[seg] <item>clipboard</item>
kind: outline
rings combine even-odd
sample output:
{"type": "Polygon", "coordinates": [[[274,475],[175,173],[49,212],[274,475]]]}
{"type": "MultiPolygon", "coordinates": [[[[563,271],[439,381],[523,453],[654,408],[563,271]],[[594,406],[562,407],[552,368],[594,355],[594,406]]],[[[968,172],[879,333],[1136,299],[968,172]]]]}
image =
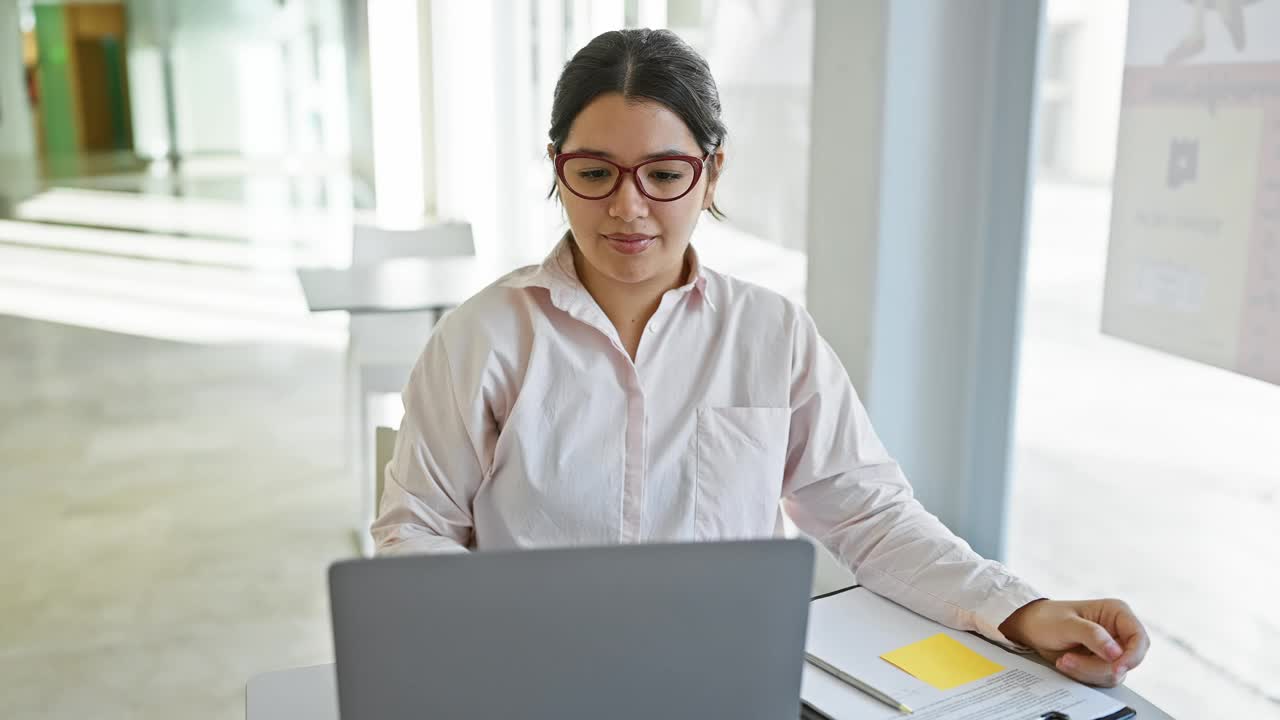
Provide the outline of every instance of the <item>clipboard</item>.
{"type": "MultiPolygon", "coordinates": [[[[862,588],[858,593],[840,598],[838,604],[814,605],[819,601],[861,589],[858,584],[812,598],[808,643],[820,645],[814,654],[824,655],[834,665],[850,664],[842,669],[885,692],[892,690],[876,682],[899,682],[895,689],[916,686],[921,705],[909,703],[919,716],[934,706],[934,716],[943,703],[963,702],[965,693],[994,686],[1004,676],[1019,673],[1020,679],[1029,678],[1062,696],[1069,705],[1058,711],[1048,707],[1034,709],[1046,720],[1128,720],[1137,716],[1137,711],[1113,698],[1065,677],[1039,658],[1015,654],[977,634],[952,630],[862,588]],[[1000,665],[1000,672],[951,691],[934,690],[880,658],[881,654],[941,631],[1000,665]],[[1081,709],[1084,713],[1070,711],[1073,706],[1081,709]],[[843,654],[837,654],[836,647],[844,647],[843,654]],[[878,673],[877,678],[860,673],[878,673]]],[[[805,669],[806,683],[802,691],[801,720],[844,720],[848,717],[913,717],[883,705],[872,705],[868,697],[826,675],[805,669]],[[846,694],[849,701],[862,708],[841,715],[849,706],[832,701],[833,693],[846,694]],[[809,682],[821,676],[821,686],[809,682]],[[844,689],[834,690],[833,683],[844,689]]],[[[972,712],[974,708],[956,707],[957,715],[972,712]]]]}
{"type": "MultiPolygon", "coordinates": [[[[836,720],[835,718],[831,718],[807,703],[802,701],[800,716],[800,720],[836,720]]],[[[1136,717],[1136,711],[1128,707],[1126,707],[1121,710],[1109,715],[1093,720],[1129,720],[1136,717]]],[[[1057,718],[1046,715],[1041,715],[1041,720],[1064,720],[1063,716],[1060,712],[1057,718]]],[[[1069,714],[1065,720],[1071,720],[1069,714]]]]}

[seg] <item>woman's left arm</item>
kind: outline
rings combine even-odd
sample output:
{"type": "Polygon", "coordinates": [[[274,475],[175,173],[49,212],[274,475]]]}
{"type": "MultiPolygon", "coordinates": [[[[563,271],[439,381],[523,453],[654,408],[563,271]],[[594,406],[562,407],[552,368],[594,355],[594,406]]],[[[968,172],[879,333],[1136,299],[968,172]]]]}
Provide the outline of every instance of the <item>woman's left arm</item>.
{"type": "Polygon", "coordinates": [[[1022,645],[1056,661],[1060,672],[1086,682],[1108,686],[1141,661],[1147,645],[1146,631],[1123,603],[1103,600],[1069,603],[1050,601],[998,562],[981,557],[918,502],[898,464],[888,455],[836,354],[819,335],[810,315],[798,309],[793,328],[790,399],[791,419],[781,507],[801,530],[818,540],[855,573],[861,585],[921,614],[958,630],[976,630],[994,641],[1022,645]],[[1114,654],[1102,635],[1125,646],[1121,654],[1114,654]],[[1109,676],[1100,663],[1109,663],[1109,676]]]}

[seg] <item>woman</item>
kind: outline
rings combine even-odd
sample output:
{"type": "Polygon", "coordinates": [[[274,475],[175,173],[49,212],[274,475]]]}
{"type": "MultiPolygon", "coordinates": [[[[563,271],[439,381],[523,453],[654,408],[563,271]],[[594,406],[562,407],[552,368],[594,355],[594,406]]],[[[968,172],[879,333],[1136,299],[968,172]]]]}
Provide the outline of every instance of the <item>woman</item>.
{"type": "Polygon", "coordinates": [[[1148,636],[1129,608],[1118,600],[1047,601],[998,563],[980,557],[914,500],[910,486],[875,434],[843,367],[803,309],[774,293],[704,268],[689,240],[702,211],[720,215],[713,198],[726,159],[718,93],[706,62],[670,31],[625,30],[597,36],[567,64],[556,87],[548,152],[571,229],[543,263],[508,274],[440,320],[402,395],[406,411],[373,534],[382,554],[564,545],[770,537],[779,507],[855,572],[863,586],[946,625],[1040,652],[1073,678],[1099,685],[1115,685],[1144,658],[1148,636]]]}

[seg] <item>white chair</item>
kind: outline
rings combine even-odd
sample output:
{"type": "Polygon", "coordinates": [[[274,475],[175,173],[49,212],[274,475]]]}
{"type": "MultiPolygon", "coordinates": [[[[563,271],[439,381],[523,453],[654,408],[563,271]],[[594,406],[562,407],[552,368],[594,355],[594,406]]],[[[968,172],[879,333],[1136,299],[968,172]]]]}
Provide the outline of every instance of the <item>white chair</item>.
{"type": "MultiPolygon", "coordinates": [[[[375,430],[374,436],[373,481],[371,485],[373,489],[373,500],[374,516],[380,505],[384,485],[386,468],[394,453],[398,431],[393,428],[379,425],[375,430]]],[[[360,534],[360,545],[361,553],[366,556],[372,555],[373,547],[373,541],[367,525],[360,534]]]]}
{"type": "Polygon", "coordinates": [[[360,223],[353,228],[352,265],[365,265],[402,257],[445,257],[470,256],[476,254],[470,223],[446,221],[409,229],[389,228],[360,223]]]}
{"type": "MultiPolygon", "coordinates": [[[[370,405],[381,397],[401,390],[437,319],[435,312],[425,311],[394,313],[357,313],[350,316],[346,379],[346,405],[348,409],[348,455],[352,472],[361,488],[362,505],[357,530],[362,552],[369,553],[368,527],[376,510],[373,489],[367,479],[373,428],[370,405]]],[[[443,222],[412,229],[392,229],[357,223],[353,231],[352,266],[370,265],[402,257],[442,258],[475,255],[474,241],[469,223],[443,222]]],[[[377,420],[398,424],[399,417],[382,417],[377,420]]]]}

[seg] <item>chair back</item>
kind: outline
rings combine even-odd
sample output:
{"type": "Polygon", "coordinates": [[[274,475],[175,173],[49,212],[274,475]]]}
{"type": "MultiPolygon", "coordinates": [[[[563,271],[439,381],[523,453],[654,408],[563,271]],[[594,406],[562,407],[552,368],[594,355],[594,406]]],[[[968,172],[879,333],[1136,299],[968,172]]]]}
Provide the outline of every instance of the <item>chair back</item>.
{"type": "Polygon", "coordinates": [[[449,221],[436,223],[413,229],[392,229],[358,222],[353,229],[352,266],[367,265],[399,258],[412,257],[432,258],[443,257],[475,256],[474,242],[470,223],[449,221]]]}

